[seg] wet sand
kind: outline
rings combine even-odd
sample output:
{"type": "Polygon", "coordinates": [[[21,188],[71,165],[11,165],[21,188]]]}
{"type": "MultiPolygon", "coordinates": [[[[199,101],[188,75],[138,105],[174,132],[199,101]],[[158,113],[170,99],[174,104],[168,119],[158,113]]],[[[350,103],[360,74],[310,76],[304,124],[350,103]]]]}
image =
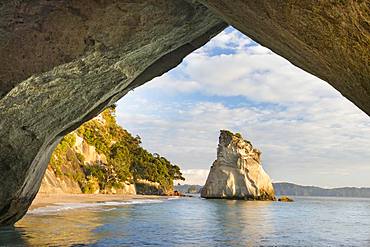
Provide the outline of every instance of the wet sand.
{"type": "Polygon", "coordinates": [[[39,193],[34,200],[30,208],[31,209],[40,208],[38,207],[43,207],[57,203],[88,203],[95,202],[118,201],[129,201],[135,199],[135,200],[146,199],[166,199],[170,197],[166,196],[146,195],[137,195],[103,194],[49,194],[39,193]]]}

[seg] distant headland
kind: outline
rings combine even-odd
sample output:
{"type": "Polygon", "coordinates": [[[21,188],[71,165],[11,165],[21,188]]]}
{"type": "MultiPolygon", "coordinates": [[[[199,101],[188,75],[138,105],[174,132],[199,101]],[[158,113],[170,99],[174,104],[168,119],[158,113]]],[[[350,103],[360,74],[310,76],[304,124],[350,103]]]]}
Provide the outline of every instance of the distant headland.
{"type": "MultiPolygon", "coordinates": [[[[370,187],[347,187],[331,188],[329,189],[316,186],[305,186],[292,183],[284,182],[273,183],[274,190],[276,196],[288,195],[289,196],[306,196],[329,197],[342,197],[365,198],[370,198],[370,187]]],[[[196,185],[185,184],[181,185],[175,185],[174,189],[182,193],[199,193],[203,186],[201,185],[196,185]]]]}
{"type": "Polygon", "coordinates": [[[293,183],[283,182],[273,183],[276,195],[302,196],[312,196],[335,197],[353,197],[366,198],[370,198],[370,188],[362,187],[361,188],[355,187],[346,187],[334,188],[328,189],[315,186],[308,186],[298,185],[293,183]]]}

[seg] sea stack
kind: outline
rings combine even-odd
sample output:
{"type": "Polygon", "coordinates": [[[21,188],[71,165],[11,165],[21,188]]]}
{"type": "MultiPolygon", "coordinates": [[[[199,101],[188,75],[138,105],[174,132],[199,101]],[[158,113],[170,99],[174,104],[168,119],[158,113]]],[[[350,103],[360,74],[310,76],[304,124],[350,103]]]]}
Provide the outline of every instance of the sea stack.
{"type": "Polygon", "coordinates": [[[234,134],[227,130],[221,130],[217,152],[217,158],[211,167],[206,183],[201,192],[201,197],[206,198],[232,199],[249,200],[275,200],[275,196],[273,186],[270,178],[261,166],[261,161],[260,159],[261,153],[258,149],[254,148],[250,142],[246,140],[238,133],[234,134]]]}

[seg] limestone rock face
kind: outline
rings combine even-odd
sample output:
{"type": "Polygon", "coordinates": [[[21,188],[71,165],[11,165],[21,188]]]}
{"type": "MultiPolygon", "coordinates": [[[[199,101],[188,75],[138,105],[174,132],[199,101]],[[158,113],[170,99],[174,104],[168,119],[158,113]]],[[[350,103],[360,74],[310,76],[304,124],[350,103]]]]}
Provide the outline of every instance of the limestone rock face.
{"type": "Polygon", "coordinates": [[[75,151],[83,155],[84,156],[84,160],[85,162],[90,164],[99,163],[107,164],[107,159],[105,155],[103,154],[99,154],[94,146],[90,145],[81,137],[75,133],[74,132],[76,139],[76,143],[74,146],[75,151]]]}
{"type": "Polygon", "coordinates": [[[72,1],[46,0],[22,1],[5,0],[0,2],[0,178],[0,225],[11,225],[23,216],[37,193],[51,153],[61,137],[95,116],[107,106],[112,104],[131,90],[177,66],[185,56],[203,45],[211,38],[226,27],[224,20],[258,42],[286,58],[294,64],[328,82],[365,112],[370,115],[370,41],[369,28],[370,18],[369,1],[332,1],[320,0],[315,2],[290,0],[284,1],[228,0],[178,0],[174,1],[160,0],[126,0],[116,1],[112,0],[92,1],[88,0],[72,1]]]}
{"type": "Polygon", "coordinates": [[[226,130],[221,130],[217,152],[217,158],[211,167],[206,183],[201,192],[201,196],[205,198],[218,198],[235,199],[258,200],[275,200],[273,185],[269,177],[262,167],[260,157],[261,153],[258,149],[254,148],[250,142],[243,139],[240,134],[233,134],[226,130]]]}
{"type": "Polygon", "coordinates": [[[185,56],[201,46],[227,26],[224,22],[204,6],[194,1],[177,0],[173,1],[162,0],[148,1],[115,0],[92,1],[88,0],[74,1],[45,0],[25,1],[17,1],[5,0],[0,2],[0,167],[0,225],[11,225],[24,215],[38,191],[52,151],[64,135],[75,129],[84,122],[99,114],[104,108],[112,104],[132,89],[166,72],[180,63],[185,56]]]}
{"type": "MultiPolygon", "coordinates": [[[[78,181],[76,177],[85,175],[81,170],[81,166],[88,165],[94,165],[98,164],[106,166],[108,164],[106,156],[103,154],[99,153],[93,145],[89,145],[87,141],[82,137],[78,135],[78,130],[70,133],[76,140],[73,146],[65,152],[66,159],[62,159],[59,175],[56,168],[49,164],[42,181],[38,193],[49,194],[62,194],[66,193],[73,194],[79,194],[83,193],[78,181]],[[81,155],[84,160],[79,160],[77,155],[81,155]]],[[[121,182],[119,188],[111,187],[105,187],[104,190],[100,190],[99,181],[93,178],[92,178],[85,181],[91,185],[91,189],[90,193],[96,194],[100,193],[107,194],[113,194],[136,195],[136,189],[135,184],[128,181],[121,182]]],[[[105,121],[99,121],[99,119],[105,120],[100,113],[94,120],[98,120],[101,124],[105,124],[105,121]]],[[[58,159],[62,158],[55,155],[54,159],[58,159]]]]}
{"type": "Polygon", "coordinates": [[[137,194],[141,194],[146,195],[144,194],[151,195],[165,195],[166,193],[166,192],[162,190],[160,185],[158,182],[154,182],[142,179],[138,179],[135,185],[137,194]]]}
{"type": "Polygon", "coordinates": [[[45,173],[45,175],[42,181],[41,186],[39,190],[39,193],[50,194],[61,194],[65,193],[76,194],[82,193],[79,184],[75,181],[67,177],[59,178],[55,175],[54,171],[49,167],[48,168],[45,173]]]}

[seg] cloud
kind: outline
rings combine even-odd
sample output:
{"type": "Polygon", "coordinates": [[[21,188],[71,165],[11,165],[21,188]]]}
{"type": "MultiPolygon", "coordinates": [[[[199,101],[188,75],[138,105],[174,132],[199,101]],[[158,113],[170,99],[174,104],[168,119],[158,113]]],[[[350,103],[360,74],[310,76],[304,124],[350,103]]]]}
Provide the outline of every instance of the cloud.
{"type": "Polygon", "coordinates": [[[210,56],[225,53],[234,53],[238,51],[244,50],[247,46],[257,46],[253,41],[236,30],[232,28],[228,28],[215,37],[204,46],[196,51],[199,53],[206,53],[210,56]]]}
{"type": "MultiPolygon", "coordinates": [[[[314,101],[323,97],[340,97],[339,93],[332,89],[330,85],[314,76],[309,74],[294,66],[283,58],[275,54],[268,49],[259,45],[252,45],[233,48],[234,53],[227,54],[211,55],[208,51],[214,49],[206,48],[205,47],[188,56],[180,66],[164,76],[155,79],[150,83],[149,87],[154,88],[161,88],[167,91],[182,93],[185,92],[201,92],[208,95],[227,96],[243,96],[249,99],[260,102],[280,103],[293,102],[305,102],[314,101]]],[[[214,38],[218,41],[211,45],[212,48],[216,44],[222,47],[227,47],[231,40],[235,39],[234,34],[228,39],[223,37],[230,36],[224,32],[214,38]]],[[[252,43],[254,42],[244,36],[241,43],[252,43]],[[246,38],[249,42],[245,42],[246,38]]]]}
{"type": "Polygon", "coordinates": [[[228,29],[215,38],[208,44],[187,57],[182,64],[168,73],[151,81],[123,98],[118,104],[118,121],[133,134],[139,134],[142,138],[144,146],[151,151],[160,153],[181,166],[187,173],[188,179],[200,181],[215,159],[219,130],[226,129],[241,133],[262,151],[263,165],[274,181],[284,181],[325,186],[370,186],[370,181],[363,171],[369,171],[370,165],[370,118],[326,83],[294,66],[287,61],[232,29],[228,29]]]}
{"type": "MultiPolygon", "coordinates": [[[[369,123],[361,127],[358,123],[366,124],[366,116],[362,119],[354,114],[353,119],[359,118],[358,122],[343,122],[346,116],[339,113],[325,112],[318,112],[316,108],[311,109],[316,114],[312,115],[307,109],[299,109],[308,115],[304,122],[295,113],[298,109],[288,110],[273,110],[249,107],[229,108],[221,103],[201,102],[196,102],[192,105],[175,104],[172,111],[177,112],[181,109],[179,116],[170,115],[164,116],[160,113],[155,117],[149,117],[144,121],[137,121],[135,112],[119,115],[120,122],[131,131],[142,135],[145,147],[162,154],[185,169],[209,169],[216,156],[216,152],[219,129],[229,129],[235,132],[240,132],[256,146],[262,150],[262,158],[264,167],[273,179],[297,182],[306,184],[337,185],[346,181],[346,185],[351,185],[356,175],[356,171],[369,165],[370,157],[368,150],[370,146],[369,129],[369,123]],[[343,173],[336,172],[348,168],[354,175],[345,181],[340,179],[343,173]],[[325,175],[330,171],[332,175],[338,173],[337,177],[331,181],[325,175]],[[327,114],[327,118],[317,120],[315,116],[327,114]]],[[[363,184],[365,181],[354,181],[363,184]]]]}
{"type": "Polygon", "coordinates": [[[178,182],[181,184],[189,184],[204,185],[204,183],[208,175],[209,171],[208,169],[184,169],[186,170],[182,170],[183,175],[185,179],[185,181],[175,181],[178,182]]]}

